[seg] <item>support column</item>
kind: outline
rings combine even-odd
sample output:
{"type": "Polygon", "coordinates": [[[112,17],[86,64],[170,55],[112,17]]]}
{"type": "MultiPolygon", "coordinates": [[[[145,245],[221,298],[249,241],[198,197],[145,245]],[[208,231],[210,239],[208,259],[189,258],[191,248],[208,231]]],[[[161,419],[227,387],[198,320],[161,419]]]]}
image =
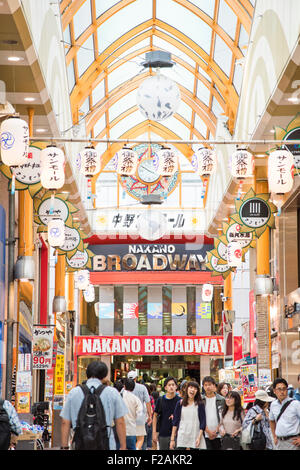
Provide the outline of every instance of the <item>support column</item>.
{"type": "Polygon", "coordinates": [[[224,297],[225,299],[223,307],[223,317],[224,351],[224,367],[226,360],[232,360],[233,362],[234,356],[234,345],[233,324],[234,320],[232,316],[233,308],[233,303],[232,296],[233,298],[232,287],[232,273],[230,273],[224,281],[224,297]]]}
{"type": "MultiPolygon", "coordinates": [[[[269,295],[256,295],[256,326],[257,348],[257,353],[258,369],[267,369],[272,371],[271,356],[270,305],[269,295]]],[[[256,270],[257,276],[270,276],[270,230],[268,226],[265,231],[256,242],[256,258],[257,268],[256,270]]],[[[258,166],[256,174],[256,185],[255,190],[257,194],[268,193],[269,191],[267,178],[265,174],[260,174],[261,169],[258,166]]]]}

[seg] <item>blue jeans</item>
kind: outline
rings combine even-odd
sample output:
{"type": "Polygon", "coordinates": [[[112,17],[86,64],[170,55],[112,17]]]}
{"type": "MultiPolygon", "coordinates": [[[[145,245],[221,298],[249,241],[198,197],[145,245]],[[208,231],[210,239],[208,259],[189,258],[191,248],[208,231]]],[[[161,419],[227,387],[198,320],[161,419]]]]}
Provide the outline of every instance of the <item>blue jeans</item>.
{"type": "Polygon", "coordinates": [[[136,450],[136,436],[126,436],[126,446],[127,450],[136,450]]]}
{"type": "Polygon", "coordinates": [[[148,434],[146,434],[142,448],[144,450],[146,450],[148,448],[152,449],[152,423],[149,427],[147,423],[145,424],[146,432],[148,434]]]}

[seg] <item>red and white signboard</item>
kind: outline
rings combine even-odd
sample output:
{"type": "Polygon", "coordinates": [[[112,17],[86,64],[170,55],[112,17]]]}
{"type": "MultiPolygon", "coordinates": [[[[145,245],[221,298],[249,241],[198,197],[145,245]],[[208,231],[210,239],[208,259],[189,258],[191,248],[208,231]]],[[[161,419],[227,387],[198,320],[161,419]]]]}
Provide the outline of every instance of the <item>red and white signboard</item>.
{"type": "Polygon", "coordinates": [[[52,327],[35,326],[33,329],[33,369],[48,369],[52,368],[52,360],[53,344],[54,328],[52,327]]]}
{"type": "Polygon", "coordinates": [[[132,336],[99,336],[95,337],[87,336],[79,336],[74,338],[77,356],[88,355],[165,355],[210,355],[214,356],[219,355],[223,355],[223,337],[219,336],[205,336],[201,337],[197,336],[132,336]]]}

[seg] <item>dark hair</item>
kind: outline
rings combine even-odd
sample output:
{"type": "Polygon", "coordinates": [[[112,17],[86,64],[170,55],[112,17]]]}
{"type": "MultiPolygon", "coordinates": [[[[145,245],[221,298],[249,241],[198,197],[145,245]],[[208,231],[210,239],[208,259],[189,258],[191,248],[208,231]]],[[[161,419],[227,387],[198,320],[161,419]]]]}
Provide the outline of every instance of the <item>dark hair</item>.
{"type": "Polygon", "coordinates": [[[273,383],[272,386],[273,390],[274,392],[274,390],[277,385],[277,384],[282,383],[288,388],[288,384],[286,380],[283,378],[276,378],[273,383]]]}
{"type": "Polygon", "coordinates": [[[119,392],[123,389],[124,385],[122,381],[121,380],[117,380],[114,384],[114,389],[115,387],[118,391],[119,392]]]}
{"type": "Polygon", "coordinates": [[[193,381],[189,381],[191,382],[188,382],[186,387],[184,391],[184,395],[182,401],[182,406],[187,406],[188,404],[188,388],[191,387],[195,387],[197,390],[197,392],[194,398],[194,404],[195,402],[198,406],[201,402],[202,404],[202,399],[200,391],[200,387],[198,383],[193,381]]]}
{"type": "Polygon", "coordinates": [[[94,361],[90,363],[89,363],[86,370],[86,374],[88,379],[91,378],[98,378],[100,381],[108,375],[108,369],[107,365],[103,362],[99,361],[94,361]]]}
{"type": "Polygon", "coordinates": [[[220,394],[221,394],[221,392],[224,386],[226,385],[228,389],[229,392],[228,383],[224,382],[220,382],[217,388],[217,393],[220,394]]]}
{"type": "Polygon", "coordinates": [[[159,395],[160,397],[158,390],[157,392],[156,390],[152,392],[152,396],[155,401],[159,398],[159,395]]]}
{"type": "Polygon", "coordinates": [[[126,390],[132,392],[134,390],[135,386],[135,381],[132,379],[130,379],[126,378],[124,382],[125,391],[126,390]]]}
{"type": "Polygon", "coordinates": [[[263,409],[266,403],[267,402],[257,399],[256,399],[254,403],[254,406],[257,405],[261,408],[263,409]]]}
{"type": "MultiPolygon", "coordinates": [[[[242,420],[242,416],[243,409],[241,403],[241,397],[239,393],[235,391],[230,391],[227,396],[226,399],[233,397],[235,401],[234,406],[233,421],[234,419],[238,420],[242,420]]],[[[225,403],[223,407],[222,413],[223,419],[226,414],[229,408],[226,403],[226,400],[225,403]]]]}
{"type": "Polygon", "coordinates": [[[166,378],[164,382],[164,388],[165,388],[167,384],[171,381],[175,381],[174,382],[177,387],[177,381],[174,377],[170,376],[166,378]]]}
{"type": "Polygon", "coordinates": [[[155,391],[156,391],[156,385],[152,383],[151,383],[149,387],[150,391],[150,395],[151,394],[155,391]]]}
{"type": "Polygon", "coordinates": [[[217,385],[213,377],[209,376],[205,376],[207,377],[204,377],[202,381],[202,385],[204,385],[204,383],[211,383],[216,386],[217,385]]]}
{"type": "Polygon", "coordinates": [[[163,374],[163,378],[167,378],[168,376],[168,372],[164,372],[163,374]]]}

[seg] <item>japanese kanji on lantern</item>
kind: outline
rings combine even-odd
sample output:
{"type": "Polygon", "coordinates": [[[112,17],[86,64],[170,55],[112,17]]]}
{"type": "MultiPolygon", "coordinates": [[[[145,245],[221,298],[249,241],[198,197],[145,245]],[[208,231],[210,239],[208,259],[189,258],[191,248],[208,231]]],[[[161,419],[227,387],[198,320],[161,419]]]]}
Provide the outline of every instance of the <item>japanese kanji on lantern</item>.
{"type": "Polygon", "coordinates": [[[157,171],[160,175],[164,177],[168,177],[174,175],[178,169],[178,157],[174,151],[170,149],[164,149],[157,151],[154,160],[154,166],[157,171]]]}
{"type": "Polygon", "coordinates": [[[214,150],[208,148],[202,147],[197,150],[194,154],[192,158],[192,165],[196,173],[200,176],[207,177],[215,172],[217,168],[217,159],[216,154],[214,150]]]}
{"type": "Polygon", "coordinates": [[[232,154],[231,159],[231,173],[234,178],[242,179],[252,177],[254,169],[254,158],[252,154],[244,149],[240,149],[232,154]]]}
{"type": "Polygon", "coordinates": [[[294,170],[294,158],[291,152],[287,150],[280,149],[270,153],[268,161],[268,178],[269,188],[270,192],[277,194],[283,194],[291,191],[293,186],[294,170]]]}
{"type": "Polygon", "coordinates": [[[51,220],[48,224],[48,242],[50,246],[55,247],[59,247],[63,245],[65,241],[65,225],[63,220],[58,218],[56,218],[51,220]]]}
{"type": "Polygon", "coordinates": [[[92,146],[90,147],[86,147],[80,154],[79,160],[80,162],[80,172],[87,177],[87,183],[88,191],[87,198],[91,200],[91,178],[95,175],[100,172],[101,165],[100,156],[97,150],[92,146]]]}
{"type": "Polygon", "coordinates": [[[228,266],[231,267],[240,267],[242,264],[242,256],[243,252],[242,251],[242,247],[239,241],[231,241],[227,246],[227,258],[228,266]]]}
{"type": "Polygon", "coordinates": [[[18,117],[11,117],[2,122],[0,130],[1,156],[2,162],[6,165],[10,167],[12,174],[12,182],[11,191],[14,195],[15,187],[15,179],[14,168],[27,163],[28,159],[29,135],[29,128],[26,122],[18,117]]]}
{"type": "MultiPolygon", "coordinates": [[[[64,165],[65,167],[65,159],[64,154],[62,150],[53,145],[50,145],[41,151],[40,163],[41,167],[41,183],[44,188],[54,191],[58,189],[63,187],[65,180],[64,165]]],[[[51,197],[50,215],[53,213],[54,203],[54,193],[51,197]]]]}
{"type": "Polygon", "coordinates": [[[213,293],[213,285],[209,284],[203,284],[202,289],[202,298],[203,302],[210,302],[212,301],[213,293]]]}
{"type": "Polygon", "coordinates": [[[138,153],[128,148],[123,148],[123,149],[118,152],[117,152],[115,156],[117,161],[116,168],[117,173],[121,176],[128,176],[132,175],[136,172],[138,161],[138,153]]]}
{"type": "Polygon", "coordinates": [[[82,270],[75,272],[75,287],[79,289],[80,290],[85,290],[88,288],[90,281],[90,274],[88,270],[82,270]]]}

